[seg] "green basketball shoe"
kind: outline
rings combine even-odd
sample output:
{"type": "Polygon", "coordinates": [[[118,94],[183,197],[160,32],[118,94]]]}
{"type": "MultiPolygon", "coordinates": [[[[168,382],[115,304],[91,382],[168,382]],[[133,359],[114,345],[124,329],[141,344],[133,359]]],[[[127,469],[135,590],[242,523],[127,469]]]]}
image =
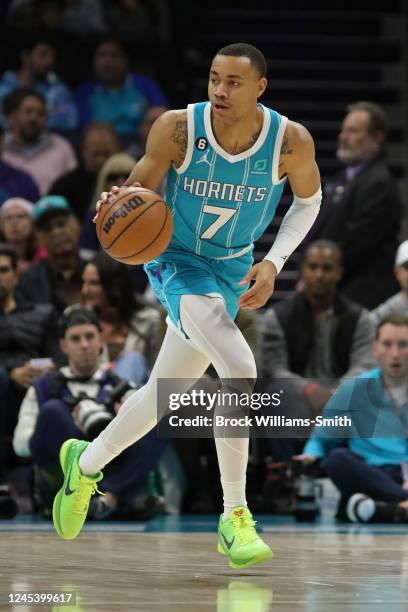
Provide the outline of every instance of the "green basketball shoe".
{"type": "Polygon", "coordinates": [[[257,533],[255,529],[255,523],[248,508],[244,506],[236,506],[230,513],[228,519],[224,520],[223,516],[221,513],[218,530],[218,552],[228,557],[230,567],[236,569],[245,568],[257,563],[264,561],[273,556],[272,550],[263,541],[257,533]]]}
{"type": "Polygon", "coordinates": [[[63,539],[74,539],[80,532],[87,516],[88,509],[91,496],[96,492],[100,493],[97,488],[96,483],[100,481],[103,477],[102,471],[93,477],[83,475],[80,470],[78,460],[80,456],[89,444],[89,442],[73,439],[69,439],[63,443],[61,447],[59,457],[64,476],[64,482],[62,487],[55,497],[53,505],[53,520],[56,531],[63,539]]]}

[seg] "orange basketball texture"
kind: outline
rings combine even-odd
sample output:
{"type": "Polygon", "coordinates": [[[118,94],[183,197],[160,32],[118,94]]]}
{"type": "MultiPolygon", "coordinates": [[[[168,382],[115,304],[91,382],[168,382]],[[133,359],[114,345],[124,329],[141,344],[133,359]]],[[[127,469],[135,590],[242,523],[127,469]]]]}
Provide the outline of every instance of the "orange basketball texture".
{"type": "Polygon", "coordinates": [[[96,228],[97,236],[104,250],[113,258],[123,263],[136,265],[148,262],[160,255],[167,247],[171,238],[173,227],[173,220],[170,210],[159,195],[149,189],[136,187],[130,187],[119,193],[117,198],[107,204],[103,205],[96,221],[96,228]]]}

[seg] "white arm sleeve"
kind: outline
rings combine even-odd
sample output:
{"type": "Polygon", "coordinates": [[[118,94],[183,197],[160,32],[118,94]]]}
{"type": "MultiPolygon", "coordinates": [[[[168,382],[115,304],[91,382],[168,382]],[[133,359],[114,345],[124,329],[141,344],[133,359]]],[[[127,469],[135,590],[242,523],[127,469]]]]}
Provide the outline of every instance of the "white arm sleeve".
{"type": "Polygon", "coordinates": [[[23,400],[19,413],[18,422],[14,432],[13,441],[13,448],[17,456],[24,457],[29,457],[31,454],[29,444],[31,438],[34,432],[38,416],[39,410],[36,393],[34,387],[30,386],[23,400]]]}
{"type": "Polygon", "coordinates": [[[322,191],[320,186],[318,190],[313,196],[305,198],[300,198],[295,195],[293,202],[283,219],[277,235],[271,248],[264,259],[271,261],[275,266],[279,274],[287,259],[299,245],[311,228],[318,214],[322,198],[322,191]]]}

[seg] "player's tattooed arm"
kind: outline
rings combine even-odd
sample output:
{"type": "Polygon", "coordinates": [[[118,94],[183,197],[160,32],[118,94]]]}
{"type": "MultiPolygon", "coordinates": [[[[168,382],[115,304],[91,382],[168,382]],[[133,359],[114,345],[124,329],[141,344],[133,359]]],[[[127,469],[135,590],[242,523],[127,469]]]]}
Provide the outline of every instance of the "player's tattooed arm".
{"type": "Polygon", "coordinates": [[[286,134],[283,137],[280,154],[283,155],[289,155],[293,154],[293,149],[289,143],[289,140],[286,134]]]}
{"type": "Polygon", "coordinates": [[[296,196],[306,198],[316,193],[320,185],[320,180],[319,171],[315,159],[315,151],[313,139],[307,129],[303,126],[289,120],[284,135],[282,142],[279,175],[281,177],[286,174],[293,192],[296,196]]]}
{"type": "Polygon", "coordinates": [[[285,133],[283,137],[282,142],[280,153],[280,157],[278,170],[279,174],[279,179],[283,178],[284,175],[287,174],[286,164],[288,157],[293,155],[293,148],[292,143],[289,142],[289,138],[285,131],[285,133]]]}
{"type": "Polygon", "coordinates": [[[171,136],[171,141],[176,145],[177,149],[177,156],[174,162],[177,167],[181,166],[185,158],[187,150],[188,141],[188,137],[187,120],[176,120],[174,130],[171,136]]]}

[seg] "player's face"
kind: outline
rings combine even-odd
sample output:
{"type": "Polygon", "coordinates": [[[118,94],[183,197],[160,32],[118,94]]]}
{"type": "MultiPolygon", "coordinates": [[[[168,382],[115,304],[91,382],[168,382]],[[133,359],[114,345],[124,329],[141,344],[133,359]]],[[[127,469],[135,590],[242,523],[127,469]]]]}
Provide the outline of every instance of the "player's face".
{"type": "Polygon", "coordinates": [[[85,138],[82,148],[82,154],[85,167],[90,174],[96,175],[99,171],[106,160],[118,151],[118,143],[109,132],[98,131],[90,131],[85,138]]]}
{"type": "Polygon", "coordinates": [[[95,308],[100,308],[105,304],[106,300],[105,292],[102,286],[97,268],[94,264],[90,263],[85,266],[85,268],[82,277],[82,286],[81,291],[83,302],[88,306],[95,308]]]}
{"type": "Polygon", "coordinates": [[[226,121],[235,121],[256,107],[259,96],[264,92],[267,82],[265,78],[260,78],[258,72],[247,57],[233,57],[217,55],[211,64],[208,88],[208,93],[212,108],[213,116],[226,121]]]}
{"type": "Polygon", "coordinates": [[[53,48],[47,44],[42,43],[35,46],[32,50],[28,56],[29,65],[32,71],[36,77],[40,78],[45,76],[49,71],[53,70],[55,62],[55,52],[53,48]]]}
{"type": "Polygon", "coordinates": [[[338,139],[338,144],[337,155],[340,160],[347,165],[351,165],[371,159],[378,151],[378,143],[369,130],[370,120],[368,112],[364,110],[356,110],[347,114],[342,124],[338,139]]]}
{"type": "Polygon", "coordinates": [[[74,325],[67,330],[64,338],[61,342],[61,348],[68,358],[70,367],[77,373],[84,376],[90,375],[97,369],[102,345],[99,330],[92,324],[85,323],[85,324],[74,325]]]}
{"type": "Polygon", "coordinates": [[[399,283],[402,290],[403,291],[408,294],[408,261],[403,264],[395,268],[395,275],[399,283]]]}
{"type": "Polygon", "coordinates": [[[388,323],[380,327],[378,339],[374,343],[373,352],[381,368],[386,376],[393,379],[404,378],[408,376],[408,326],[405,325],[399,326],[388,323]]]}
{"type": "Polygon", "coordinates": [[[33,96],[27,96],[22,102],[17,110],[12,114],[12,125],[16,130],[18,134],[24,142],[28,143],[35,142],[46,128],[47,117],[46,108],[42,101],[33,96]]]}
{"type": "Polygon", "coordinates": [[[341,278],[341,266],[337,254],[329,248],[311,247],[307,252],[303,263],[302,272],[306,292],[315,297],[324,297],[333,294],[337,285],[341,278]]]}

